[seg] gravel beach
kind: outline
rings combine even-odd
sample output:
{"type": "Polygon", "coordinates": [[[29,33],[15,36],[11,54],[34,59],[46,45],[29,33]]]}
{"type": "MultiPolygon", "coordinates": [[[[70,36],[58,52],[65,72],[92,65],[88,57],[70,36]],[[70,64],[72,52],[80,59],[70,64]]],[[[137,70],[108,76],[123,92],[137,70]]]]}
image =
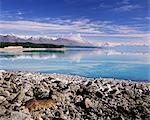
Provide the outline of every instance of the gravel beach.
{"type": "Polygon", "coordinates": [[[1,70],[0,73],[0,120],[54,120],[150,120],[150,82],[138,82],[123,80],[116,80],[109,78],[88,78],[76,76],[67,75],[59,74],[46,74],[26,72],[18,72],[1,70]]]}

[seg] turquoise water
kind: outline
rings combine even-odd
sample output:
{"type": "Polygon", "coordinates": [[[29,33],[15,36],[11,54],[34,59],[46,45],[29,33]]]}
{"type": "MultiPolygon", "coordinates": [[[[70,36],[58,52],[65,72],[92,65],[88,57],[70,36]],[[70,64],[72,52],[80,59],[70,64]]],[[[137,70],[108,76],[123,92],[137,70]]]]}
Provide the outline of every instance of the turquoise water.
{"type": "Polygon", "coordinates": [[[68,48],[66,51],[62,52],[22,52],[24,53],[2,52],[0,54],[0,69],[12,70],[29,71],[47,73],[59,73],[77,75],[88,77],[107,77],[124,79],[137,80],[149,80],[150,82],[149,69],[150,65],[148,55],[149,57],[148,49],[137,49],[137,48],[133,50],[133,47],[131,50],[127,48],[125,49],[115,48],[107,49],[85,48],[73,48],[75,49],[68,48]]]}

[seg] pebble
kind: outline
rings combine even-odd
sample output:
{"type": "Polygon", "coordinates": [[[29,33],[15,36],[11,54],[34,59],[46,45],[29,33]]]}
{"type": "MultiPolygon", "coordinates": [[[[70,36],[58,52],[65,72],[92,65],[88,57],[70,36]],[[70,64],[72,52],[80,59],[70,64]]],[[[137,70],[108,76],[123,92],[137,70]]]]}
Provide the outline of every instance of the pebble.
{"type": "Polygon", "coordinates": [[[83,99],[84,98],[80,95],[78,95],[75,99],[76,104],[77,102],[81,102],[83,99]]]}
{"type": "Polygon", "coordinates": [[[43,120],[55,119],[64,120],[70,120],[74,119],[79,120],[87,120],[92,119],[90,120],[103,119],[119,119],[123,120],[130,119],[134,119],[134,115],[139,119],[150,119],[148,114],[150,113],[149,109],[150,89],[150,82],[136,82],[121,80],[114,80],[110,78],[87,78],[76,76],[67,75],[59,74],[46,74],[26,72],[20,72],[0,71],[0,119],[5,120],[31,120],[35,119],[34,114],[39,115],[38,119],[43,120]],[[51,99],[56,102],[55,106],[51,108],[47,108],[48,105],[43,108],[40,106],[42,106],[48,103],[39,102],[38,104],[31,104],[37,107],[41,107],[33,113],[30,113],[28,108],[26,108],[26,102],[33,99],[40,100],[51,99]]]}
{"type": "Polygon", "coordinates": [[[0,96],[0,104],[4,102],[6,99],[4,96],[0,96]]]}
{"type": "Polygon", "coordinates": [[[4,106],[0,106],[0,116],[4,115],[6,111],[5,107],[4,106]]]}
{"type": "Polygon", "coordinates": [[[93,106],[93,104],[89,98],[86,98],[85,100],[85,104],[86,108],[89,108],[93,106]]]}
{"type": "Polygon", "coordinates": [[[6,97],[9,97],[10,96],[10,92],[8,91],[3,91],[2,95],[6,97]]]}
{"type": "Polygon", "coordinates": [[[16,96],[13,100],[12,102],[14,102],[19,101],[17,102],[22,102],[22,101],[25,96],[24,88],[21,86],[20,90],[16,96]]]}

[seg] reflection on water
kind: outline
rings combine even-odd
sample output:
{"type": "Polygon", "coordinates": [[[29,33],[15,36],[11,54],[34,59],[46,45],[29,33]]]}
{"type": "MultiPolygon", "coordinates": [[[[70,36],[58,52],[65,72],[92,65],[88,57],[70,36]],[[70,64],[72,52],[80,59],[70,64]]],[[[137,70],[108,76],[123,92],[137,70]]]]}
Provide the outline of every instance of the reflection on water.
{"type": "Polygon", "coordinates": [[[50,73],[57,73],[72,74],[89,77],[110,77],[126,79],[139,80],[149,80],[149,64],[148,55],[149,55],[148,51],[139,50],[137,51],[125,51],[113,49],[96,49],[92,48],[80,49],[72,49],[68,48],[66,51],[62,52],[58,51],[58,52],[54,51],[48,52],[37,52],[9,53],[0,53],[0,69],[18,70],[29,71],[39,72],[50,73]]]}

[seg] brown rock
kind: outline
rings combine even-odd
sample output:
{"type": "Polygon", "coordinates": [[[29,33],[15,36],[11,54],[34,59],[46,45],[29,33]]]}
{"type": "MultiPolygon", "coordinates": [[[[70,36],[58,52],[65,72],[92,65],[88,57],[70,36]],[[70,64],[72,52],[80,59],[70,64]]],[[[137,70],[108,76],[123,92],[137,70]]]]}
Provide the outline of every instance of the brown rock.
{"type": "Polygon", "coordinates": [[[46,99],[40,100],[39,100],[34,99],[27,101],[25,106],[27,106],[25,107],[29,109],[29,112],[31,112],[42,109],[43,107],[43,109],[50,108],[55,108],[56,104],[56,101],[50,99],[46,99]]]}

